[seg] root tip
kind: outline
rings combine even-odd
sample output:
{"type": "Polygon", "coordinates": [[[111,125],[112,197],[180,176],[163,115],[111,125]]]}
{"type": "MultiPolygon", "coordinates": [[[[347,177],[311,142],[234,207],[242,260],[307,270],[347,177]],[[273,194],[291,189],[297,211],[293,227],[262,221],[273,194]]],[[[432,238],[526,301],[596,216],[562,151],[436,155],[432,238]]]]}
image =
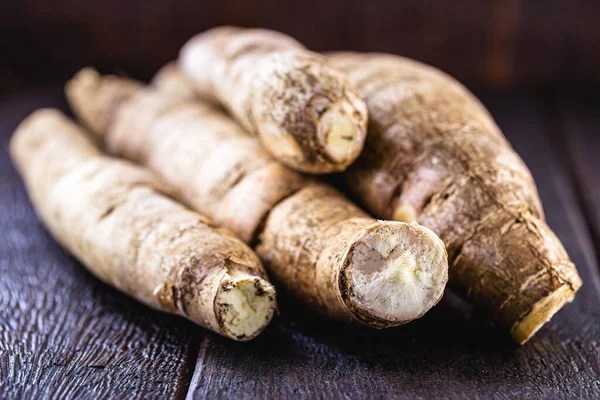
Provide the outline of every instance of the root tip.
{"type": "Polygon", "coordinates": [[[513,339],[518,343],[522,345],[537,333],[541,327],[545,324],[565,305],[573,300],[576,292],[569,285],[563,285],[560,288],[538,302],[533,306],[532,311],[514,325],[510,332],[513,339]]]}

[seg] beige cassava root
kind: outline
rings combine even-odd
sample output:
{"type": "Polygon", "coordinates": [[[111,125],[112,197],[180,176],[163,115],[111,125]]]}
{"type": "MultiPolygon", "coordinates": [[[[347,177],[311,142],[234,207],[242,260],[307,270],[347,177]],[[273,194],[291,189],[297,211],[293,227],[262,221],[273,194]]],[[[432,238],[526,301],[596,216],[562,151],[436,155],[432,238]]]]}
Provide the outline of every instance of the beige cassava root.
{"type": "Polygon", "coordinates": [[[345,170],[357,157],[363,147],[367,120],[365,105],[358,97],[355,90],[343,74],[329,66],[323,56],[310,52],[295,40],[283,34],[263,29],[246,29],[231,27],[219,27],[200,34],[190,40],[181,50],[179,65],[202,98],[220,101],[247,131],[256,136],[274,157],[291,168],[307,173],[320,174],[345,170]]]}
{"type": "MultiPolygon", "coordinates": [[[[380,328],[399,325],[421,316],[441,298],[447,279],[447,261],[443,244],[432,231],[418,225],[376,220],[367,215],[334,189],[290,170],[276,161],[238,125],[223,113],[208,105],[188,98],[172,96],[173,90],[141,88],[135,90],[99,131],[109,151],[143,164],[158,172],[175,189],[177,198],[204,213],[218,223],[233,230],[247,242],[253,244],[272,275],[301,301],[332,318],[357,322],[380,328]]],[[[85,115],[102,115],[112,101],[97,94],[118,83],[123,78],[99,76],[94,70],[84,69],[67,84],[67,97],[76,113],[90,126],[103,125],[85,119],[85,115]]]]}
{"type": "Polygon", "coordinates": [[[161,87],[164,91],[169,92],[181,98],[195,98],[200,96],[193,88],[192,82],[187,77],[181,70],[175,61],[171,61],[163,66],[152,78],[153,84],[161,87]]]}
{"type": "Polygon", "coordinates": [[[347,172],[348,187],[368,210],[379,217],[407,221],[418,221],[440,235],[448,249],[450,264],[450,284],[475,305],[487,311],[492,320],[509,330],[516,342],[524,343],[567,302],[571,301],[582,283],[577,271],[560,242],[545,222],[541,204],[533,179],[528,169],[507,141],[484,106],[473,95],[454,79],[436,69],[396,55],[341,53],[328,56],[333,65],[347,73],[367,103],[370,118],[369,133],[362,156],[347,172]]]}
{"type": "Polygon", "coordinates": [[[102,155],[81,129],[56,110],[44,109],[31,114],[17,129],[10,145],[11,155],[24,180],[37,214],[60,243],[71,252],[98,278],[151,307],[185,317],[204,327],[236,340],[250,340],[267,326],[275,310],[275,290],[268,280],[258,257],[230,231],[215,226],[207,218],[188,210],[168,197],[169,189],[149,170],[102,155]]]}

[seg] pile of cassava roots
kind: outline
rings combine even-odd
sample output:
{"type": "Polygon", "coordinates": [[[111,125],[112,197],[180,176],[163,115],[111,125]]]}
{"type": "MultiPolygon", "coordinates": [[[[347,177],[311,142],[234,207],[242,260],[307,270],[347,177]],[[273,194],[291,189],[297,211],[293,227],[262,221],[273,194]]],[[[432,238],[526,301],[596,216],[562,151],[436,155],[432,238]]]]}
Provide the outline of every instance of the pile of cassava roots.
{"type": "Polygon", "coordinates": [[[266,328],[277,309],[275,288],[280,287],[312,310],[332,319],[379,328],[395,327],[421,317],[442,298],[446,284],[522,344],[576,295],[582,281],[559,240],[546,224],[533,178],[483,105],[456,80],[434,68],[396,55],[348,53],[315,54],[288,36],[268,30],[219,27],[195,36],[183,46],[178,60],[163,67],[149,85],[127,78],[100,74],[89,67],[80,71],[65,85],[66,96],[78,123],[54,109],[37,110],[19,125],[10,144],[11,155],[24,180],[36,213],[56,239],[98,278],[151,307],[181,316],[234,340],[251,340],[266,328]],[[337,172],[336,188],[319,178],[337,172]]]}

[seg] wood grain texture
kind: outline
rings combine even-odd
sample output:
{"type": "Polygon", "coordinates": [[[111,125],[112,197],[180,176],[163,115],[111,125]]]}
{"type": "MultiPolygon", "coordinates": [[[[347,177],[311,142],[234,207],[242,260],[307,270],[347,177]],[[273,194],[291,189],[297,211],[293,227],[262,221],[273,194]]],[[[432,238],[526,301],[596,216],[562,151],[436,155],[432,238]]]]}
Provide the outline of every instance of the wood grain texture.
{"type": "Polygon", "coordinates": [[[65,109],[60,87],[31,94],[13,97],[0,104],[0,364],[0,398],[158,398],[181,397],[185,394],[191,373],[189,361],[194,359],[196,352],[193,340],[204,335],[204,331],[177,318],[154,312],[97,280],[55,243],[36,218],[20,180],[10,164],[7,147],[9,137],[16,126],[28,113],[41,106],[56,106],[65,109]]]}
{"type": "Polygon", "coordinates": [[[188,393],[191,398],[279,397],[288,398],[501,398],[597,398],[600,394],[600,287],[595,256],[569,181],[553,153],[541,113],[527,98],[495,97],[486,99],[503,130],[530,167],[537,181],[549,222],[578,266],[585,283],[573,304],[569,305],[523,347],[518,347],[499,331],[492,329],[452,294],[447,294],[440,304],[420,320],[395,330],[373,331],[325,321],[286,301],[286,295],[280,296],[281,318],[251,346],[232,345],[218,338],[201,343],[196,370],[188,393]]]}
{"type": "Polygon", "coordinates": [[[351,50],[392,52],[436,65],[467,83],[488,86],[600,83],[600,2],[591,0],[509,0],[476,1],[410,0],[330,1],[312,0],[282,2],[277,0],[178,0],[174,1],[156,0],[115,0],[91,2],[72,0],[3,0],[0,6],[0,69],[12,71],[24,80],[66,79],[83,66],[92,65],[106,72],[124,71],[135,76],[148,78],[162,65],[175,57],[183,43],[196,33],[221,24],[263,27],[282,31],[295,37],[313,50],[351,50]]]}

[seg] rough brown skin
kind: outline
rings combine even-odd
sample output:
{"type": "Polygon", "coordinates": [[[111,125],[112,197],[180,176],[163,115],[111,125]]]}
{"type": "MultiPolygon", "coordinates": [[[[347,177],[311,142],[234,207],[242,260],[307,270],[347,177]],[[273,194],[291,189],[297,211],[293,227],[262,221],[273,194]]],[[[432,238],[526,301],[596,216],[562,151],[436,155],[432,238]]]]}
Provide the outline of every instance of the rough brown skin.
{"type": "Polygon", "coordinates": [[[391,55],[340,53],[330,55],[329,59],[334,65],[347,73],[367,103],[370,118],[369,133],[363,154],[347,173],[348,186],[369,211],[380,217],[408,221],[416,220],[439,234],[448,248],[451,285],[474,304],[487,311],[493,321],[510,330],[512,336],[518,343],[524,343],[567,302],[571,301],[582,283],[576,269],[559,241],[544,221],[541,203],[531,174],[499,130],[489,113],[471,93],[452,78],[436,69],[414,61],[391,55]]]}
{"type": "MultiPolygon", "coordinates": [[[[353,263],[353,256],[364,250],[365,239],[369,237],[383,238],[400,233],[405,241],[410,243],[410,248],[426,254],[430,253],[434,265],[443,264],[446,255],[441,242],[434,233],[416,224],[410,225],[385,221],[376,221],[331,187],[320,183],[312,183],[283,201],[269,214],[255,250],[268,265],[277,266],[270,269],[272,275],[280,282],[294,282],[294,292],[311,306],[334,318],[347,321],[358,320],[373,327],[382,328],[399,325],[420,317],[441,299],[442,291],[437,291],[417,299],[419,312],[396,317],[393,324],[390,319],[376,316],[362,296],[366,291],[357,288],[356,276],[359,272],[354,270],[368,268],[366,258],[361,256],[362,264],[353,263]]],[[[398,251],[388,256],[377,251],[370,251],[369,257],[391,261],[398,251]]],[[[403,286],[402,276],[396,276],[387,283],[403,286]]],[[[448,279],[444,270],[435,281],[434,286],[448,279]]],[[[369,279],[377,279],[369,274],[369,279]]],[[[395,299],[391,299],[391,304],[395,304],[395,299]]],[[[403,295],[401,291],[394,296],[403,295]]]]}
{"type": "MultiPolygon", "coordinates": [[[[419,317],[440,299],[447,279],[447,263],[444,245],[431,231],[420,226],[372,219],[332,188],[296,173],[277,162],[237,124],[215,108],[194,100],[172,96],[173,92],[146,88],[131,95],[101,133],[109,151],[126,157],[156,170],[176,191],[176,197],[236,233],[246,241],[255,245],[270,272],[298,298],[324,314],[341,320],[358,322],[376,327],[395,326],[419,317]],[[373,282],[382,282],[386,291],[382,299],[378,298],[376,285],[371,287],[365,277],[374,277],[373,282]],[[398,296],[393,295],[404,287],[409,288],[398,296]],[[388,289],[390,281],[399,283],[388,289]]],[[[102,109],[112,103],[104,97],[95,94],[103,91],[105,78],[86,68],[67,83],[67,97],[76,111],[86,107],[102,109]]],[[[99,125],[84,118],[97,113],[79,113],[91,127],[99,125]]]]}
{"type": "Polygon", "coordinates": [[[222,103],[228,110],[248,131],[258,138],[269,152],[279,161],[292,168],[306,173],[321,174],[345,170],[358,156],[364,144],[367,119],[365,106],[345,76],[329,66],[323,56],[310,52],[292,38],[277,32],[261,29],[245,29],[230,27],[219,27],[195,36],[181,50],[179,65],[201,97],[222,103]]]}
{"type": "Polygon", "coordinates": [[[11,155],[23,178],[38,215],[59,242],[72,253],[98,278],[153,308],[185,317],[204,327],[236,340],[249,340],[259,334],[268,324],[275,309],[275,290],[268,282],[263,267],[255,254],[229,231],[215,226],[205,217],[186,209],[166,196],[168,189],[155,175],[148,170],[102,155],[83,131],[56,110],[44,109],[31,114],[17,129],[10,145],[11,155]],[[228,300],[240,290],[254,296],[263,308],[255,325],[241,329],[243,314],[238,306],[228,300]]]}

